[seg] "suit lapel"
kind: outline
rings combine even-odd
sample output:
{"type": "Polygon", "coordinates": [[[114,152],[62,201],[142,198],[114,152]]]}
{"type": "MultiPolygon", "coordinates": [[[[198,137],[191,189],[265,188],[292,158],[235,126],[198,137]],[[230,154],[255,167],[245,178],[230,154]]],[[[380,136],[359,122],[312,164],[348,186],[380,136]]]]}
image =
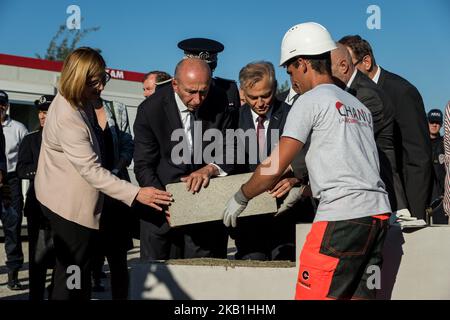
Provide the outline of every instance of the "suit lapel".
{"type": "MultiPolygon", "coordinates": [[[[164,97],[164,102],[162,106],[168,123],[169,134],[171,135],[175,130],[180,129],[184,130],[179,111],[175,98],[173,89],[170,90],[168,95],[164,97]]],[[[182,164],[178,166],[185,168],[183,170],[187,172],[193,172],[193,164],[182,164]]],[[[170,150],[176,146],[180,141],[172,141],[170,140],[167,142],[170,150]]]]}
{"type": "Polygon", "coordinates": [[[94,111],[90,109],[84,110],[86,109],[79,108],[78,110],[89,130],[90,137],[93,144],[94,151],[95,151],[99,158],[101,158],[101,151],[99,142],[95,133],[94,124],[94,117],[93,113],[94,111]]]}
{"type": "MultiPolygon", "coordinates": [[[[281,101],[275,100],[270,119],[269,120],[269,124],[266,137],[267,154],[270,155],[272,147],[271,144],[271,129],[280,129],[280,124],[282,120],[282,114],[281,101]]],[[[250,107],[247,105],[245,105],[242,115],[242,120],[239,127],[245,131],[250,129],[254,130],[256,136],[256,131],[250,107]]],[[[249,146],[247,142],[245,145],[245,150],[248,155],[249,152],[249,146]]],[[[258,157],[259,160],[259,154],[258,157]]]]}
{"type": "Polygon", "coordinates": [[[243,120],[241,124],[242,126],[241,128],[245,131],[249,129],[255,129],[255,125],[253,121],[253,118],[251,112],[250,106],[246,105],[245,106],[243,112],[243,120]]]}
{"type": "MultiPolygon", "coordinates": [[[[241,129],[245,132],[248,130],[253,130],[256,139],[256,133],[255,126],[253,122],[253,119],[250,106],[246,104],[243,108],[242,113],[242,119],[240,119],[240,129],[241,129]]],[[[243,141],[245,148],[245,153],[248,158],[250,152],[249,147],[249,143],[245,143],[245,141],[243,141]]]]}
{"type": "Polygon", "coordinates": [[[358,70],[357,71],[355,77],[352,82],[350,86],[347,90],[349,93],[356,97],[357,93],[357,90],[360,85],[360,81],[362,73],[358,70]]]}
{"type": "Polygon", "coordinates": [[[42,143],[42,134],[43,130],[41,128],[40,130],[37,138],[37,142],[38,150],[40,150],[40,147],[42,143]]]}
{"type": "Polygon", "coordinates": [[[283,117],[281,105],[281,101],[275,100],[270,120],[266,137],[266,142],[268,155],[270,155],[271,151],[272,151],[271,138],[271,130],[274,129],[278,129],[279,131],[279,135],[281,134],[281,130],[280,125],[283,117]]]}
{"type": "Polygon", "coordinates": [[[355,77],[350,87],[352,89],[356,90],[360,82],[361,73],[358,69],[355,76],[355,77]]]}

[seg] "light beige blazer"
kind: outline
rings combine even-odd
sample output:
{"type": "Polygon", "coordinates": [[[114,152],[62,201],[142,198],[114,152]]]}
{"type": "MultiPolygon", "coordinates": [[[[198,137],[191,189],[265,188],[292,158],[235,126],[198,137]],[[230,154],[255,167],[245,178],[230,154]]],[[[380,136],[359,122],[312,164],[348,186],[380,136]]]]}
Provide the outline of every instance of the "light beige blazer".
{"type": "Polygon", "coordinates": [[[105,169],[101,167],[100,148],[94,132],[93,123],[93,111],[75,110],[59,92],[50,106],[42,136],[42,142],[35,181],[36,196],[41,203],[53,212],[66,219],[86,227],[94,229],[99,229],[99,220],[103,204],[103,193],[121,201],[130,206],[138,193],[139,187],[118,178],[105,169]]]}

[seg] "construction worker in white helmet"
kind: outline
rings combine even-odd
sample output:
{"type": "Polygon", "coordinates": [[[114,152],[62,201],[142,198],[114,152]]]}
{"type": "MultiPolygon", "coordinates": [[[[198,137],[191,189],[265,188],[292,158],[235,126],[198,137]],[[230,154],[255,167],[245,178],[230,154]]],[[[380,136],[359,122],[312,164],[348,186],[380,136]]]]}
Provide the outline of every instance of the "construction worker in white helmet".
{"type": "MultiPolygon", "coordinates": [[[[354,97],[334,84],[331,75],[330,53],[336,46],[329,33],[322,25],[311,22],[296,25],[289,29],[282,40],[280,66],[285,67],[293,83],[300,88],[302,94],[293,105],[290,111],[278,146],[266,160],[260,165],[252,176],[227,203],[223,218],[225,226],[236,226],[237,218],[252,198],[270,189],[274,185],[309,138],[311,142],[306,158],[313,197],[320,199],[315,219],[302,250],[295,295],[295,299],[375,299],[375,286],[367,280],[373,273],[371,266],[381,267],[382,261],[381,251],[386,233],[391,210],[387,193],[379,174],[379,160],[373,132],[373,123],[370,111],[354,97]]],[[[285,200],[294,204],[302,195],[293,189],[285,200]]]]}

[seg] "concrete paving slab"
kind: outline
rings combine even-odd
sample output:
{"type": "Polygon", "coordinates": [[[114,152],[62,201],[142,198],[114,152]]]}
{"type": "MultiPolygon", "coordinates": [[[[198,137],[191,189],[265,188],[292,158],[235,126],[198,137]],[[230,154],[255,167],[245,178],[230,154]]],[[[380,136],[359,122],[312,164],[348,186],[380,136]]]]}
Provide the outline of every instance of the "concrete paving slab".
{"type": "MultiPolygon", "coordinates": [[[[234,195],[241,185],[251,177],[251,173],[211,179],[209,185],[206,189],[202,189],[199,193],[193,194],[187,191],[185,183],[180,183],[170,184],[166,186],[167,191],[173,194],[174,201],[169,208],[170,216],[170,225],[173,227],[190,224],[219,220],[221,221],[227,201],[234,195]]],[[[276,200],[266,192],[251,200],[248,206],[239,217],[261,214],[275,213],[277,210],[276,200]]]]}

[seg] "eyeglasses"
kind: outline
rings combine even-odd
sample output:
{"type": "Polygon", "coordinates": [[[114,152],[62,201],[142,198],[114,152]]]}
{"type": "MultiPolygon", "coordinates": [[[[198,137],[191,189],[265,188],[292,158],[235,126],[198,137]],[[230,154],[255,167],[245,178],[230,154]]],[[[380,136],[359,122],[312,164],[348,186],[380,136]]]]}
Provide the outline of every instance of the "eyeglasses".
{"type": "Polygon", "coordinates": [[[355,67],[360,63],[362,62],[363,58],[359,59],[355,62],[353,64],[355,67]]]}
{"type": "Polygon", "coordinates": [[[94,88],[99,86],[100,84],[100,82],[103,86],[111,79],[111,75],[107,72],[105,72],[100,80],[92,80],[87,83],[88,86],[94,88]]]}

